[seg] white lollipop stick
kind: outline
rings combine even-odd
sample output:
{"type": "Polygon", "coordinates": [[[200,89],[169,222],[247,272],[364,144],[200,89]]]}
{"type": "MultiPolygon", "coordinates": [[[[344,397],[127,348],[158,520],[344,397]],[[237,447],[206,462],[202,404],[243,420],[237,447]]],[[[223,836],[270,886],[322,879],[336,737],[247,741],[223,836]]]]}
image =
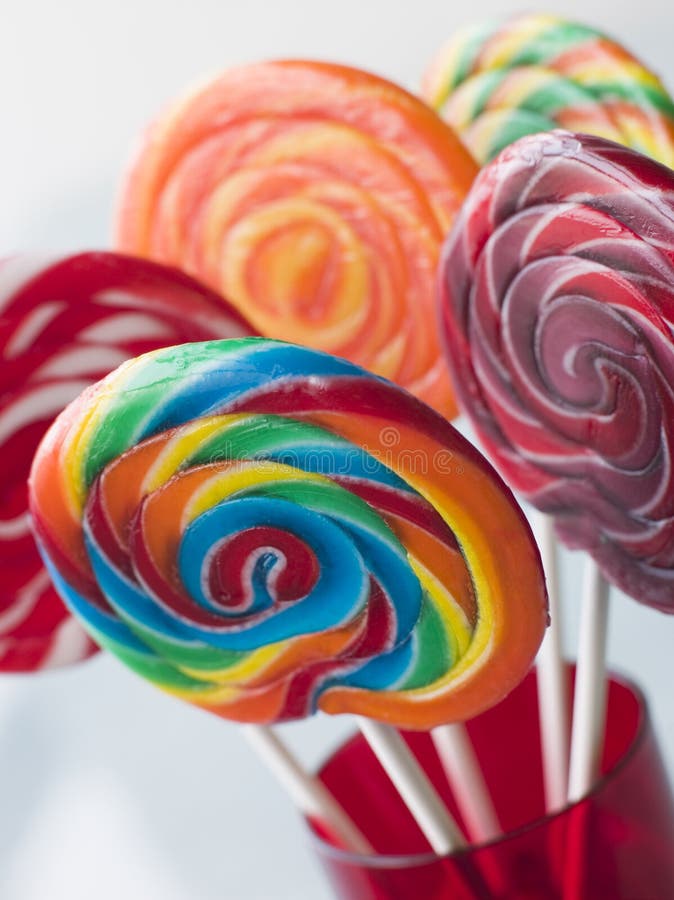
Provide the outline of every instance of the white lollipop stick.
{"type": "Polygon", "coordinates": [[[470,837],[474,843],[484,843],[501,834],[502,830],[487,786],[470,738],[464,725],[456,723],[435,728],[431,733],[434,744],[470,837]]]}
{"type": "Polygon", "coordinates": [[[562,647],[562,628],[556,541],[551,516],[537,512],[535,531],[541,553],[548,591],[549,601],[550,623],[537,658],[536,670],[546,811],[550,813],[562,808],[566,804],[568,789],[569,743],[569,714],[568,685],[562,647]]]}
{"type": "Polygon", "coordinates": [[[346,849],[358,854],[372,854],[373,848],[331,793],[317,777],[310,775],[271,728],[255,725],[242,725],[241,729],[245,737],[258,755],[267,766],[303,814],[324,824],[346,849]]]}
{"type": "Polygon", "coordinates": [[[578,801],[590,791],[599,773],[605,723],[607,690],[606,677],[606,652],[608,621],[609,586],[592,559],[588,559],[585,572],[574,699],[568,799],[572,803],[578,801]]]}
{"type": "Polygon", "coordinates": [[[399,733],[393,727],[362,717],[356,717],[362,733],[433,849],[440,857],[466,846],[464,838],[458,826],[420,765],[399,733]]]}

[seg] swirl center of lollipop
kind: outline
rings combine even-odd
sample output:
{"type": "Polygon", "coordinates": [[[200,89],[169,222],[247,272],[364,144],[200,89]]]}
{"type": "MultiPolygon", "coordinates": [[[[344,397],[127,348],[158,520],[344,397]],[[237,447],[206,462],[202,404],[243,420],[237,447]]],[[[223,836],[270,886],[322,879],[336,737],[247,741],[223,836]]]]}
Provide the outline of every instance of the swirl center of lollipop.
{"type": "Polygon", "coordinates": [[[234,535],[217,546],[206,563],[204,576],[209,600],[226,612],[240,614],[250,610],[258,593],[267,593],[274,604],[289,604],[308,595],[316,583],[319,572],[318,560],[312,550],[294,534],[271,526],[258,526],[234,535]]]}
{"type": "Polygon", "coordinates": [[[298,318],[315,315],[315,309],[326,306],[331,286],[335,282],[337,261],[330,232],[318,222],[304,220],[290,223],[284,222],[283,226],[263,235],[259,243],[254,264],[247,266],[247,276],[252,295],[272,311],[298,318]]]}

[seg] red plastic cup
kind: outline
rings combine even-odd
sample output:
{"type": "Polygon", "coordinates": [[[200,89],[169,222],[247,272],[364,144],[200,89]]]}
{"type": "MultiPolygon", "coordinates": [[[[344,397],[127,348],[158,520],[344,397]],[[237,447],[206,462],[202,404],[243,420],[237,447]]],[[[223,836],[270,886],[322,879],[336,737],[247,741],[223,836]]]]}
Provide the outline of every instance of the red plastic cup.
{"type": "MultiPolygon", "coordinates": [[[[670,900],[674,897],[674,804],[643,695],[632,685],[613,677],[609,687],[607,723],[601,779],[588,797],[552,816],[545,816],[535,677],[531,675],[503,702],[467,725],[505,833],[502,839],[443,858],[436,857],[361,735],[345,743],[325,764],[319,775],[360,828],[377,852],[371,856],[354,855],[337,847],[313,824],[314,846],[338,897],[347,900],[532,900],[670,900]]],[[[428,734],[408,733],[405,738],[458,821],[462,820],[428,734]]]]}

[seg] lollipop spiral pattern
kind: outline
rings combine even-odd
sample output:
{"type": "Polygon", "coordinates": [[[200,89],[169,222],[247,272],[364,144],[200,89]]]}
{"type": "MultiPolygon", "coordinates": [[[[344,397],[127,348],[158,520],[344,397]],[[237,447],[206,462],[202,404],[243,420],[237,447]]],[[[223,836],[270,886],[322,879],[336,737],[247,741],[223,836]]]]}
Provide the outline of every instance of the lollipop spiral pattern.
{"type": "Polygon", "coordinates": [[[286,61],[250,65],[230,70],[170,107],[148,130],[123,187],[117,225],[117,245],[121,250],[177,265],[230,298],[262,334],[316,348],[345,357],[408,388],[446,415],[457,412],[435,331],[427,326],[434,318],[435,276],[441,243],[478,169],[448,126],[424,104],[388,81],[355,69],[318,62],[286,61]]]}
{"type": "Polygon", "coordinates": [[[674,439],[674,173],[639,154],[602,139],[559,131],[520,139],[481,172],[445,249],[441,273],[444,333],[458,393],[487,450],[509,482],[539,508],[554,515],[557,531],[568,546],[589,550],[608,578],[640,602],[674,612],[674,492],[672,488],[672,450],[674,439]]]}
{"type": "Polygon", "coordinates": [[[441,417],[401,389],[347,362],[315,351],[260,338],[187,345],[147,354],[128,363],[82,395],[56,421],[36,454],[31,476],[31,511],[43,555],[60,592],[97,641],[158,686],[226,718],[265,723],[301,717],[320,709],[330,713],[355,712],[410,728],[425,728],[475,714],[504,696],[525,673],[541,640],[546,621],[546,599],[539,558],[526,522],[509,492],[486,461],[441,417]]]}
{"type": "Polygon", "coordinates": [[[52,586],[35,547],[27,515],[27,478],[33,453],[52,419],[85,388],[125,360],[147,350],[192,339],[241,336],[252,332],[237,312],[227,307],[220,298],[182,274],[151,263],[107,253],[88,253],[57,259],[22,255],[0,262],[0,444],[3,463],[0,478],[0,568],[3,576],[0,592],[0,671],[25,671],[70,663],[86,657],[95,649],[85,632],[68,614],[52,586]]]}
{"type": "Polygon", "coordinates": [[[458,132],[476,159],[483,163],[489,161],[507,145],[525,135],[559,128],[592,134],[629,146],[674,168],[674,102],[658,78],[623,47],[592,28],[551,15],[529,14],[498,22],[488,22],[463,29],[442,49],[424,76],[422,94],[458,132]]]}

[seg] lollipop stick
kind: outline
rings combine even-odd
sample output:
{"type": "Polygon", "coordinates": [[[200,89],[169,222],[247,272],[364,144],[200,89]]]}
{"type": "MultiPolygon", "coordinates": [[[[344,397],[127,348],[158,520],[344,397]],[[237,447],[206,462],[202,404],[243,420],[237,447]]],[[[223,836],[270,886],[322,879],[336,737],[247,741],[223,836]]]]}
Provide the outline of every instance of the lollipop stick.
{"type": "MultiPolygon", "coordinates": [[[[358,717],[357,721],[362,733],[434,851],[441,856],[466,848],[466,842],[458,826],[415,757],[399,733],[392,727],[366,718],[358,717]]],[[[489,900],[495,896],[488,884],[485,875],[469,856],[459,854],[453,861],[457,881],[453,888],[457,900],[489,900]]]]}
{"type": "Polygon", "coordinates": [[[461,723],[438,727],[432,731],[431,735],[441,763],[450,784],[470,837],[475,843],[482,843],[490,840],[500,834],[502,830],[487,786],[482,771],[466,729],[461,723]]]}
{"type": "Polygon", "coordinates": [[[569,802],[576,802],[589,792],[599,773],[606,712],[606,648],[608,620],[609,587],[593,560],[588,559],[585,573],[574,700],[569,781],[569,802]]]}
{"type": "MultiPolygon", "coordinates": [[[[575,803],[588,794],[599,773],[606,712],[606,678],[605,663],[608,616],[609,587],[593,561],[589,558],[586,564],[574,701],[568,802],[575,803]]],[[[572,808],[568,826],[562,894],[564,900],[573,900],[584,895],[583,888],[591,862],[588,852],[588,823],[589,807],[582,803],[572,808]]]]}
{"type": "Polygon", "coordinates": [[[562,649],[562,630],[557,559],[557,545],[550,516],[537,513],[536,531],[545,573],[549,599],[550,624],[538,655],[536,669],[546,810],[550,813],[563,807],[567,801],[568,783],[569,736],[568,685],[562,649]]]}
{"type": "Polygon", "coordinates": [[[399,733],[389,726],[360,716],[357,721],[363,735],[404,801],[434,851],[439,855],[445,855],[466,846],[462,833],[409,748],[399,733]]]}
{"type": "Polygon", "coordinates": [[[263,726],[251,725],[241,725],[244,736],[258,755],[268,767],[304,815],[322,823],[331,834],[345,849],[362,854],[371,854],[373,849],[367,840],[321,781],[307,772],[272,729],[263,726]]]}

